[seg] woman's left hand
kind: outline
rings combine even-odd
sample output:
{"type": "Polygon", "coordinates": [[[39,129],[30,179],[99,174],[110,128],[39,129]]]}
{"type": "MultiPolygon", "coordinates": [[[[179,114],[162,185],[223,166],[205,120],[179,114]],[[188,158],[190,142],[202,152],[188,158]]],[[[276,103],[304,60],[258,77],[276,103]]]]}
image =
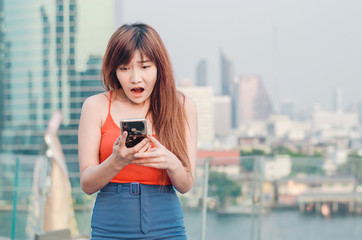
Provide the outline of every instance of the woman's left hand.
{"type": "Polygon", "coordinates": [[[153,145],[154,147],[149,150],[145,152],[138,152],[134,154],[134,158],[136,158],[130,163],[136,164],[141,166],[152,167],[160,169],[166,169],[172,171],[176,170],[178,167],[182,166],[182,164],[178,158],[170,151],[160,143],[157,139],[152,136],[148,134],[147,136],[150,141],[153,145]]]}

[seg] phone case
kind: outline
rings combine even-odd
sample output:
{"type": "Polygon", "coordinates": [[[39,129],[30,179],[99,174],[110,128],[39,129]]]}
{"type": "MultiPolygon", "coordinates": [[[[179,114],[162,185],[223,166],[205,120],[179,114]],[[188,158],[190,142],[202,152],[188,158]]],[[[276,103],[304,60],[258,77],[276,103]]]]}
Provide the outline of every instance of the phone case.
{"type": "Polygon", "coordinates": [[[130,148],[135,146],[145,138],[147,134],[147,123],[146,119],[142,118],[134,118],[132,119],[123,119],[120,121],[121,131],[122,134],[125,131],[129,132],[128,133],[126,141],[126,147],[130,148]]]}

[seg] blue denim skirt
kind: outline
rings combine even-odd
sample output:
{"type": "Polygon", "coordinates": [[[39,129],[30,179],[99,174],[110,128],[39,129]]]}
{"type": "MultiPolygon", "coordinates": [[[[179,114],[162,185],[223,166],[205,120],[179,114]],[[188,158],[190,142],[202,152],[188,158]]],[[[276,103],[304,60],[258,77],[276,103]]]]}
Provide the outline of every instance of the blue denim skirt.
{"type": "Polygon", "coordinates": [[[92,231],[92,240],[99,240],[112,239],[116,240],[127,239],[166,239],[183,240],[187,239],[184,224],[182,207],[173,187],[171,186],[149,185],[134,183],[109,183],[98,193],[94,207],[91,223],[92,231]]]}

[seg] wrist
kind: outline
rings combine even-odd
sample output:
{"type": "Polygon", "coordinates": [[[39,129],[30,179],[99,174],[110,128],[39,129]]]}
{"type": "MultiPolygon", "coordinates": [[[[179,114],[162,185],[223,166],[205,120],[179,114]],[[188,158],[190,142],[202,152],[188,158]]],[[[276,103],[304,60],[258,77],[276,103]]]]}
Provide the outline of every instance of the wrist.
{"type": "Polygon", "coordinates": [[[175,172],[181,167],[182,167],[182,165],[181,160],[180,162],[177,158],[175,162],[175,163],[168,169],[170,173],[175,172]]]}
{"type": "Polygon", "coordinates": [[[117,171],[119,171],[125,167],[126,165],[123,161],[119,161],[114,153],[112,153],[110,157],[110,164],[113,169],[117,171]]]}

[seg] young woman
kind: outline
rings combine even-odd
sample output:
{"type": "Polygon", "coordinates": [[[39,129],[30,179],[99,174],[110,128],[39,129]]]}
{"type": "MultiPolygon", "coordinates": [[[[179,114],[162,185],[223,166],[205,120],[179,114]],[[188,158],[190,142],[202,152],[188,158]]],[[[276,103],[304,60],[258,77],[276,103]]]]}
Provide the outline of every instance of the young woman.
{"type": "Polygon", "coordinates": [[[103,59],[102,74],[103,83],[107,92],[89,97],[83,105],[79,127],[79,148],[80,180],[83,191],[88,194],[98,193],[92,215],[92,239],[187,239],[184,226],[182,208],[174,189],[182,193],[189,191],[193,185],[197,143],[197,114],[195,104],[188,98],[176,91],[172,66],[166,49],[158,33],[151,27],[145,24],[124,25],[117,29],[110,39],[103,59]],[[120,120],[129,118],[147,118],[148,137],[130,149],[125,146],[127,132],[120,133],[120,120]]]}

